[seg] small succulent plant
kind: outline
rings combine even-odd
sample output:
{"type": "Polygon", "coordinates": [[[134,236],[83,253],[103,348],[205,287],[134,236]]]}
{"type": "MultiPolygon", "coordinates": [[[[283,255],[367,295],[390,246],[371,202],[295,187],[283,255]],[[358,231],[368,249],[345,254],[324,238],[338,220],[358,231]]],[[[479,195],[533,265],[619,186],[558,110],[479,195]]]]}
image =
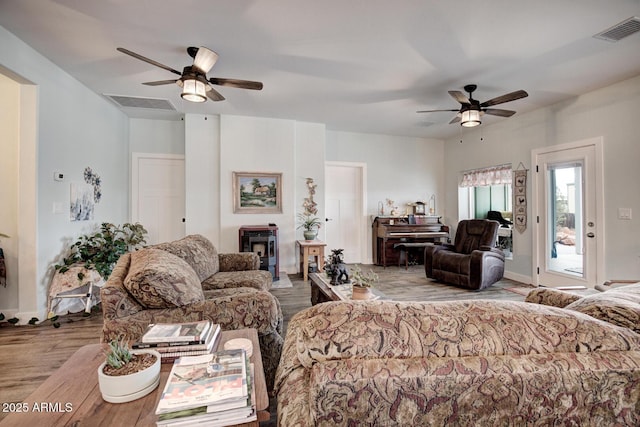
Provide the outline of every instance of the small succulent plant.
{"type": "Polygon", "coordinates": [[[109,350],[106,355],[106,360],[107,364],[115,369],[118,369],[130,362],[132,358],[132,354],[129,349],[128,345],[126,341],[122,339],[118,341],[114,340],[109,343],[109,350]]]}

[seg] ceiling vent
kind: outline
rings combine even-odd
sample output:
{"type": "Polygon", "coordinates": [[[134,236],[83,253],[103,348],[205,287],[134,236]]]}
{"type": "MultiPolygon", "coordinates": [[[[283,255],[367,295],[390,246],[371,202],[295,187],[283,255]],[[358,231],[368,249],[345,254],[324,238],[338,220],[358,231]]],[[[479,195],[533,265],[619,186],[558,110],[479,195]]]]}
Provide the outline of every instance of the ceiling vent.
{"type": "Polygon", "coordinates": [[[616,42],[622,39],[640,31],[640,18],[636,17],[631,17],[600,33],[593,36],[595,38],[611,42],[616,42]]]}
{"type": "Polygon", "coordinates": [[[104,94],[105,96],[115,102],[118,106],[128,108],[138,108],[171,111],[177,111],[171,103],[171,102],[165,99],[136,97],[104,94]]]}

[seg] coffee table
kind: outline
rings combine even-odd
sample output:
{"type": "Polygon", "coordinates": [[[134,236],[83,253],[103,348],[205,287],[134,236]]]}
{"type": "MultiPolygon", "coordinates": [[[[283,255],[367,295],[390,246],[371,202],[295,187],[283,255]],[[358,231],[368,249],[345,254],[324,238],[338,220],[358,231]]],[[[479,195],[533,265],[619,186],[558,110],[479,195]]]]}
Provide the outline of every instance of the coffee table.
{"type": "MultiPolygon", "coordinates": [[[[311,301],[312,305],[330,301],[340,301],[351,300],[352,284],[332,285],[330,284],[330,280],[325,273],[311,273],[309,276],[311,288],[311,301]]],[[[388,298],[381,290],[374,288],[370,288],[373,295],[372,300],[386,300],[388,298]]]]}
{"type": "MultiPolygon", "coordinates": [[[[128,403],[112,404],[104,401],[99,390],[97,369],[104,360],[105,344],[90,344],[80,348],[56,371],[40,386],[22,402],[12,408],[12,412],[0,422],[0,426],[14,427],[19,426],[31,427],[36,426],[123,426],[156,426],[155,410],[167,380],[172,364],[168,363],[162,364],[160,383],[155,391],[144,397],[128,403]]],[[[259,421],[266,421],[270,419],[268,398],[257,332],[254,328],[231,331],[223,331],[219,348],[228,340],[236,338],[246,338],[252,341],[253,351],[250,361],[254,364],[255,377],[257,421],[240,425],[245,426],[259,426],[259,421]]]]}

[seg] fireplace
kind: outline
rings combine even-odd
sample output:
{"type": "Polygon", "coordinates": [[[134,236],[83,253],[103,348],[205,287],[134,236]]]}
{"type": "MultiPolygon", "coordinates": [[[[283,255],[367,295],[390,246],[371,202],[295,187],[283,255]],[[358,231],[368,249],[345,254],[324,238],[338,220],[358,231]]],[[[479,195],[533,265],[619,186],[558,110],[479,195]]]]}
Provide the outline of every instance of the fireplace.
{"type": "Polygon", "coordinates": [[[260,269],[265,270],[270,272],[274,281],[279,280],[279,259],[278,236],[278,227],[273,223],[268,225],[248,225],[242,226],[239,230],[239,248],[240,252],[255,252],[260,258],[260,269]]]}

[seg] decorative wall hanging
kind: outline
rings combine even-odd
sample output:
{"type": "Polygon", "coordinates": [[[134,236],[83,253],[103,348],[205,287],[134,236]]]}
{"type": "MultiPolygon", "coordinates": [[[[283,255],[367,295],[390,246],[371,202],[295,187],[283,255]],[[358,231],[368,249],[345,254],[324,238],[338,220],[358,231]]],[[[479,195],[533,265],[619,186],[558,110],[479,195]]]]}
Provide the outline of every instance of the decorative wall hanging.
{"type": "Polygon", "coordinates": [[[527,199],[526,190],[528,169],[526,169],[522,162],[520,162],[517,169],[513,171],[514,176],[513,179],[513,194],[514,200],[513,204],[514,210],[514,226],[517,231],[522,234],[527,229],[527,199]]]}
{"type": "Polygon", "coordinates": [[[233,172],[233,185],[234,213],[266,214],[271,213],[282,213],[282,186],[281,182],[282,174],[278,173],[246,172],[233,172]]]}
{"type": "Polygon", "coordinates": [[[94,189],[92,185],[71,183],[70,192],[70,221],[82,221],[93,220],[94,216],[94,189]]]}
{"type": "Polygon", "coordinates": [[[101,180],[100,176],[93,172],[90,167],[86,167],[84,171],[84,179],[86,183],[93,186],[94,198],[94,203],[99,203],[101,199],[101,180]]]}

